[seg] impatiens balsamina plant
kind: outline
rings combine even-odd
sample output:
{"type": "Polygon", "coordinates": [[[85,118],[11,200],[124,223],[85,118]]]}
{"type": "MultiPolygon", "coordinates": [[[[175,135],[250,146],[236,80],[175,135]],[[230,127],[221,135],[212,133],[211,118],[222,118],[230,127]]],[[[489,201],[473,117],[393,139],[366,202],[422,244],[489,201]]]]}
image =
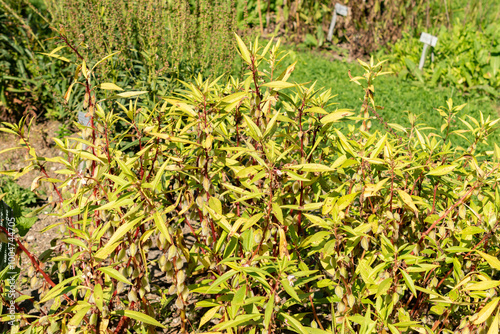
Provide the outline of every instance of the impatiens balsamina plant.
{"type": "Polygon", "coordinates": [[[78,57],[76,77],[86,90],[81,108],[91,117],[91,127],[81,127],[84,139],[79,135],[54,142],[62,154],[54,158],[40,157],[29,142],[29,126],[6,124],[1,130],[18,136],[21,148],[29,153],[28,165],[20,171],[2,172],[18,177],[32,170],[41,172],[33,187],[44,181],[54,184],[54,207],[58,217],[62,233],[44,267],[32,256],[33,274],[44,281],[42,294],[35,302],[36,314],[16,313],[20,333],[153,333],[169,329],[180,319],[177,332],[186,333],[360,333],[497,333],[500,319],[500,270],[498,229],[500,206],[500,149],[497,145],[482,154],[476,149],[494,129],[498,120],[465,118],[451,100],[437,111],[443,119],[442,129],[430,129],[409,112],[410,128],[390,123],[383,132],[371,130],[371,120],[378,115],[373,97],[375,79],[382,74],[382,64],[360,62],[366,74],[351,79],[366,91],[359,116],[349,110],[332,108],[332,94],[310,85],[290,82],[295,63],[280,73],[278,67],[284,56],[272,40],[262,48],[257,40],[248,47],[236,36],[239,53],[247,71],[242,80],[198,77],[179,94],[165,98],[159,105],[138,107],[137,101],[123,102],[141,92],[106,93],[100,89],[121,90],[112,83],[93,84],[93,68],[71,47],[78,57]],[[454,147],[455,135],[469,139],[470,147],[454,147]],[[48,177],[47,164],[58,164],[58,179],[48,177]],[[167,319],[165,308],[177,310],[167,319]],[[458,118],[465,128],[453,127],[458,118]]]}

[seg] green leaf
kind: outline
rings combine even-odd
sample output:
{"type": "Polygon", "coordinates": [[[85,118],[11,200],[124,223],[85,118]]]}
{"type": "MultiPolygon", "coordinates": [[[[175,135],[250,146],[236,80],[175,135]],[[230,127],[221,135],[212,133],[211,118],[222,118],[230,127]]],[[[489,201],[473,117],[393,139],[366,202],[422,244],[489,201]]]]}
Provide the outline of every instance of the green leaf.
{"type": "Polygon", "coordinates": [[[217,313],[221,306],[215,306],[210,309],[201,317],[198,328],[201,328],[204,324],[213,319],[216,313],[217,313]]]}
{"type": "Polygon", "coordinates": [[[66,242],[65,243],[74,245],[80,247],[84,249],[88,249],[87,245],[81,240],[79,239],[73,238],[69,238],[67,239],[63,239],[62,242],[66,242]]]}
{"type": "Polygon", "coordinates": [[[252,138],[258,141],[262,138],[262,133],[259,128],[247,115],[243,115],[244,119],[246,123],[250,133],[249,133],[252,138]]]}
{"type": "Polygon", "coordinates": [[[274,81],[262,85],[262,86],[271,88],[275,90],[278,90],[287,88],[291,88],[296,86],[296,84],[289,83],[284,81],[274,81]]]}
{"type": "Polygon", "coordinates": [[[294,331],[301,334],[308,334],[307,330],[305,329],[299,321],[292,316],[286,313],[282,312],[278,313],[285,318],[288,322],[294,331]]]}
{"type": "Polygon", "coordinates": [[[442,165],[432,170],[425,175],[440,176],[446,175],[453,171],[456,167],[456,165],[442,165]]]}
{"type": "Polygon", "coordinates": [[[119,310],[111,312],[112,315],[116,315],[125,316],[130,318],[147,324],[152,325],[157,327],[166,328],[166,327],[150,316],[140,312],[129,310],[119,310]]]}
{"type": "Polygon", "coordinates": [[[100,88],[106,90],[115,90],[122,91],[124,90],[115,84],[113,83],[101,83],[99,87],[100,88]]]}
{"type": "Polygon", "coordinates": [[[416,298],[417,296],[416,289],[413,281],[409,274],[407,273],[402,269],[400,269],[400,271],[406,284],[411,291],[416,298]]]}
{"type": "Polygon", "coordinates": [[[206,294],[210,294],[213,291],[220,285],[226,281],[237,273],[235,270],[230,270],[217,278],[210,286],[210,287],[206,292],[206,294]]]}
{"type": "Polygon", "coordinates": [[[496,281],[488,280],[487,281],[483,281],[473,284],[468,285],[464,290],[486,290],[494,288],[500,285],[500,281],[496,281]]]}
{"type": "Polygon", "coordinates": [[[291,169],[295,169],[300,171],[309,172],[326,172],[333,171],[335,170],[327,166],[321,164],[317,164],[311,163],[309,164],[304,164],[289,166],[284,167],[284,168],[291,169]]]}
{"type": "Polygon", "coordinates": [[[478,316],[472,317],[476,319],[473,322],[473,324],[478,325],[484,323],[490,316],[494,311],[498,304],[500,300],[500,296],[492,300],[486,305],[485,305],[477,315],[478,316]]]}
{"type": "Polygon", "coordinates": [[[339,109],[334,112],[329,114],[321,119],[321,123],[325,125],[327,124],[336,122],[340,120],[345,117],[347,117],[353,115],[353,114],[350,109],[339,109]]]}
{"type": "Polygon", "coordinates": [[[492,256],[486,253],[476,250],[481,256],[481,257],[487,261],[489,265],[497,270],[500,270],[500,262],[497,257],[492,256]]]}
{"type": "Polygon", "coordinates": [[[264,322],[264,326],[267,330],[269,327],[269,326],[273,311],[274,307],[275,294],[273,293],[269,298],[268,302],[267,302],[265,310],[264,322]]]}
{"type": "Polygon", "coordinates": [[[410,195],[404,191],[399,189],[397,189],[398,194],[402,201],[416,213],[414,214],[418,214],[418,209],[415,205],[410,195]]]}
{"type": "Polygon", "coordinates": [[[281,280],[281,283],[286,292],[294,299],[299,302],[301,301],[297,293],[293,287],[290,284],[287,278],[285,278],[281,280]]]}
{"type": "Polygon", "coordinates": [[[94,299],[95,303],[99,310],[100,311],[102,312],[103,306],[103,292],[102,287],[98,282],[96,285],[95,283],[93,294],[94,292],[94,299]]]}
{"type": "Polygon", "coordinates": [[[87,312],[90,310],[91,306],[92,305],[87,305],[78,310],[76,313],[69,322],[68,324],[72,326],[76,326],[80,325],[87,312]]]}
{"type": "Polygon", "coordinates": [[[251,65],[251,58],[248,49],[245,44],[239,36],[235,33],[235,35],[240,53],[241,56],[244,61],[249,65],[251,65]]]}
{"type": "Polygon", "coordinates": [[[217,325],[214,327],[219,331],[221,331],[227,328],[236,328],[240,325],[246,322],[253,320],[253,321],[257,321],[261,318],[261,314],[257,313],[258,314],[245,314],[237,316],[234,320],[227,321],[217,325]]]}
{"type": "Polygon", "coordinates": [[[128,280],[117,270],[111,267],[101,267],[96,269],[98,270],[117,280],[130,285],[133,285],[133,283],[128,280]]]}
{"type": "Polygon", "coordinates": [[[101,260],[104,260],[122,241],[123,236],[135,227],[136,224],[142,221],[145,222],[144,217],[139,217],[135,219],[127,222],[118,228],[103,248],[100,248],[96,254],[95,252],[94,258],[101,260]]]}

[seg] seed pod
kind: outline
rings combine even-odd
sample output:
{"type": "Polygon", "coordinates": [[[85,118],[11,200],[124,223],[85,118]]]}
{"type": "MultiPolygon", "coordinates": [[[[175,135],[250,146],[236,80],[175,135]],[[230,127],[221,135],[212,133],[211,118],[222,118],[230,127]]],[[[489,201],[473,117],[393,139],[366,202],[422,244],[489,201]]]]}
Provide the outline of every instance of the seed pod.
{"type": "Polygon", "coordinates": [[[36,285],[37,285],[38,279],[36,275],[34,275],[31,280],[30,283],[31,288],[34,289],[35,289],[36,285]]]}
{"type": "Polygon", "coordinates": [[[353,294],[349,294],[347,297],[347,301],[350,308],[352,308],[353,307],[355,302],[355,298],[353,294]]]}
{"type": "Polygon", "coordinates": [[[91,317],[90,315],[90,320],[89,320],[91,325],[95,325],[97,322],[97,317],[96,313],[92,313],[91,317]]]}
{"type": "Polygon", "coordinates": [[[27,272],[28,277],[32,277],[34,275],[35,271],[34,267],[32,266],[31,265],[28,269],[28,274],[27,272]]]}
{"type": "Polygon", "coordinates": [[[183,267],[183,262],[182,258],[178,257],[175,262],[174,265],[175,263],[175,267],[178,271],[179,270],[183,267]]]}
{"type": "Polygon", "coordinates": [[[177,296],[179,297],[176,300],[175,305],[178,309],[182,309],[184,307],[184,303],[182,301],[181,296],[177,296]]]}
{"type": "Polygon", "coordinates": [[[59,264],[59,271],[60,273],[64,273],[66,271],[67,267],[66,261],[61,261],[59,264]]]}
{"type": "Polygon", "coordinates": [[[172,262],[167,261],[165,265],[165,271],[168,271],[172,270],[173,264],[172,266],[172,262]]]}
{"type": "Polygon", "coordinates": [[[182,270],[181,270],[177,272],[177,281],[178,285],[180,283],[184,283],[186,276],[185,277],[185,272],[182,270]]]}
{"type": "Polygon", "coordinates": [[[143,287],[144,287],[147,292],[150,292],[150,285],[148,280],[146,276],[145,276],[141,279],[141,283],[143,287]]]}
{"type": "Polygon", "coordinates": [[[123,291],[125,287],[124,283],[120,281],[118,281],[116,288],[116,290],[117,294],[121,294],[123,291]]]}
{"type": "Polygon", "coordinates": [[[126,251],[124,247],[119,251],[119,252],[117,256],[117,260],[120,261],[124,260],[126,255],[126,251]]]}
{"type": "Polygon", "coordinates": [[[183,290],[182,291],[181,295],[184,300],[187,300],[189,293],[189,289],[185,286],[183,290]]]}
{"type": "Polygon", "coordinates": [[[132,278],[134,278],[134,279],[138,277],[140,274],[140,272],[138,268],[135,268],[132,274],[132,278]]]}
{"type": "Polygon", "coordinates": [[[84,97],[83,106],[84,109],[87,109],[89,105],[90,97],[88,93],[85,93],[84,97]]]}
{"type": "Polygon", "coordinates": [[[347,272],[345,268],[346,267],[341,267],[340,270],[340,274],[343,278],[347,278],[347,272]]]}
{"type": "Polygon", "coordinates": [[[336,296],[340,298],[341,299],[343,298],[344,292],[343,294],[343,289],[339,286],[341,285],[337,285],[335,289],[335,292],[336,296]]]}
{"type": "Polygon", "coordinates": [[[181,291],[179,292],[183,291],[183,290],[185,287],[184,283],[177,282],[177,286],[176,284],[177,291],[181,291]]]}
{"type": "Polygon", "coordinates": [[[345,311],[346,307],[344,303],[342,302],[338,302],[337,305],[337,309],[339,313],[343,313],[345,311]]]}
{"type": "Polygon", "coordinates": [[[136,255],[137,251],[137,245],[135,243],[131,243],[133,244],[130,244],[129,248],[130,256],[133,257],[136,255]]]}
{"type": "Polygon", "coordinates": [[[168,251],[168,260],[170,260],[175,256],[177,255],[177,247],[176,249],[175,245],[171,245],[168,251]]]}
{"type": "Polygon", "coordinates": [[[259,244],[262,239],[262,232],[260,229],[256,231],[254,235],[254,239],[256,244],[259,244]]]}
{"type": "Polygon", "coordinates": [[[163,250],[165,247],[166,243],[166,239],[163,233],[159,233],[159,235],[157,237],[157,247],[161,250],[163,250]]]}
{"type": "Polygon", "coordinates": [[[128,300],[131,302],[136,302],[138,301],[137,294],[134,289],[131,289],[128,294],[128,300]]]}
{"type": "Polygon", "coordinates": [[[172,284],[169,288],[168,290],[168,294],[171,295],[175,294],[177,291],[177,290],[176,286],[172,284]]]}
{"type": "Polygon", "coordinates": [[[145,288],[143,287],[142,286],[139,290],[139,295],[141,299],[143,298],[146,292],[145,288]]]}
{"type": "Polygon", "coordinates": [[[163,254],[162,254],[158,261],[159,266],[162,267],[166,265],[167,261],[167,259],[165,255],[163,254]]]}
{"type": "Polygon", "coordinates": [[[361,245],[364,250],[369,250],[369,241],[367,237],[363,237],[361,240],[361,245]]]}

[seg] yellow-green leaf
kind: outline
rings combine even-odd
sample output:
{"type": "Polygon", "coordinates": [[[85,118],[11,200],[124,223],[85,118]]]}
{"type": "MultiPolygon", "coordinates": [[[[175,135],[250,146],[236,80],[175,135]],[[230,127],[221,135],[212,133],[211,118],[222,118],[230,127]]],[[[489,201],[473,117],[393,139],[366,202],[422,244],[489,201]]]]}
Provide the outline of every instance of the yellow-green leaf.
{"type": "Polygon", "coordinates": [[[477,315],[472,323],[478,325],[484,323],[490,316],[494,311],[498,304],[500,300],[500,297],[497,297],[489,302],[487,305],[485,305],[477,315]]]}
{"type": "Polygon", "coordinates": [[[480,251],[476,251],[481,255],[481,257],[487,261],[489,265],[498,270],[500,270],[500,262],[497,257],[492,256],[486,253],[480,251]]]}
{"type": "Polygon", "coordinates": [[[123,91],[123,89],[115,84],[113,83],[101,83],[99,87],[102,89],[107,90],[114,90],[123,91]]]}
{"type": "Polygon", "coordinates": [[[453,171],[456,167],[455,165],[442,165],[432,170],[428,173],[426,175],[438,176],[442,176],[448,174],[453,171]]]}

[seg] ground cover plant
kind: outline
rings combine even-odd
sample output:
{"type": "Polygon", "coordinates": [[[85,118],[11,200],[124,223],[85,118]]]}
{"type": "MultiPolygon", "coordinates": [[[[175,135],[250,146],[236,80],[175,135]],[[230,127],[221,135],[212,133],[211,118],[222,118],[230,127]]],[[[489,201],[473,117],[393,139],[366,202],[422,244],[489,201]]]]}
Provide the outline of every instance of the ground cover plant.
{"type": "Polygon", "coordinates": [[[443,86],[452,86],[463,92],[471,94],[488,94],[497,98],[500,87],[500,41],[499,27],[497,23],[492,23],[481,30],[476,30],[472,24],[463,25],[458,19],[452,29],[441,28],[436,35],[439,39],[437,45],[433,50],[432,60],[428,54],[426,65],[422,71],[417,68],[422,50],[422,44],[418,39],[407,34],[394,45],[388,58],[392,65],[391,69],[400,76],[413,78],[430,87],[443,86]]]}
{"type": "MultiPolygon", "coordinates": [[[[199,76],[194,83],[184,83],[185,90],[150,106],[137,107],[137,92],[103,94],[112,84],[96,81],[94,71],[100,62],[67,53],[87,94],[80,106],[91,118],[91,124],[72,137],[54,140],[62,155],[49,159],[37,154],[29,140],[31,124],[3,124],[2,131],[17,137],[28,157],[26,168],[1,173],[17,177],[29,172],[40,172],[32,188],[45,181],[54,186],[53,208],[62,236],[54,241],[53,253],[41,263],[16,240],[33,265],[30,276],[45,282],[30,314],[17,307],[15,329],[22,333],[149,332],[167,330],[171,323],[163,317],[165,308],[174,308],[181,323],[180,332],[277,333],[373,333],[415,331],[424,333],[457,332],[497,332],[499,320],[498,239],[495,234],[500,206],[499,175],[500,148],[494,143],[488,152],[479,152],[476,146],[491,134],[500,120],[487,117],[466,117],[456,125],[457,114],[466,107],[449,100],[439,109],[443,125],[428,134],[421,118],[410,112],[405,136],[394,131],[379,131],[372,128],[378,81],[384,74],[381,64],[360,62],[364,74],[351,77],[351,88],[362,90],[363,98],[356,110],[328,109],[335,97],[314,83],[293,83],[294,63],[279,70],[284,55],[273,41],[261,46],[257,40],[248,46],[235,36],[245,75],[242,80],[199,76]],[[471,144],[462,151],[452,143],[453,136],[467,137],[471,144]],[[47,167],[55,164],[60,178],[48,178],[47,167]],[[136,144],[124,150],[120,143],[126,139],[136,144]]],[[[7,302],[8,281],[2,280],[2,302],[7,302]]],[[[21,294],[15,303],[32,298],[21,294]]]]}

